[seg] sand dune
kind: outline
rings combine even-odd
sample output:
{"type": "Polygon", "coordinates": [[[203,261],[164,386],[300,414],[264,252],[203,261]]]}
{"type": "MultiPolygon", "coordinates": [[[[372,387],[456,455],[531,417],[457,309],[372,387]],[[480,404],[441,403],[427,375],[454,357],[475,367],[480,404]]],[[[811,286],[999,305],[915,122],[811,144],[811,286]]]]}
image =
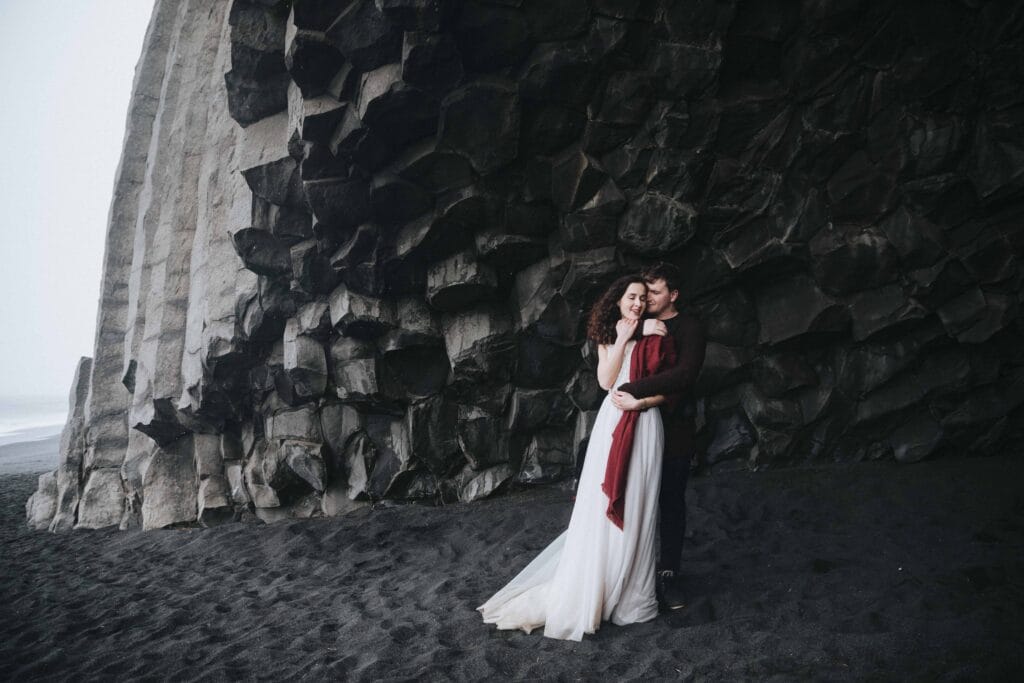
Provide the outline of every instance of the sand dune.
{"type": "Polygon", "coordinates": [[[78,532],[57,537],[26,529],[23,504],[35,485],[35,476],[0,477],[0,680],[118,679],[233,680],[478,680],[486,678],[748,680],[1008,680],[1024,674],[1019,635],[1024,618],[1024,459],[1001,457],[916,464],[866,463],[834,469],[722,474],[693,480],[691,502],[692,533],[684,559],[691,599],[688,608],[640,626],[606,626],[578,645],[484,626],[474,609],[563,528],[569,514],[569,493],[558,489],[531,490],[470,505],[433,508],[406,506],[367,510],[346,518],[154,532],[78,532]]]}

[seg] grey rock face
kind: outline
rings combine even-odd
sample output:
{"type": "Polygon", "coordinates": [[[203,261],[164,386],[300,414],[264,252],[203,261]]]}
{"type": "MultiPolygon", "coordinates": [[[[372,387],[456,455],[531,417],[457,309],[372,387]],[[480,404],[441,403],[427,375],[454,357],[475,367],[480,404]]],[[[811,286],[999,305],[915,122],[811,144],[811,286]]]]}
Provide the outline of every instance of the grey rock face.
{"type": "Polygon", "coordinates": [[[704,464],[723,469],[884,456],[906,463],[937,455],[1013,447],[1022,440],[1021,219],[1022,98],[1003,65],[1020,62],[1021,48],[985,3],[963,3],[949,31],[970,41],[970,52],[933,45],[949,17],[924,6],[855,11],[829,3],[793,7],[731,2],[448,2],[444,0],[215,0],[156,4],[136,76],[108,225],[94,359],[78,365],[58,470],[43,477],[25,512],[34,528],[151,528],[220,522],[254,514],[265,520],[345,513],[379,499],[471,501],[512,486],[572,477],[603,394],[596,384],[584,323],[591,303],[614,276],[661,259],[682,269],[681,303],[703,320],[710,341],[695,392],[702,405],[697,436],[704,464]]]}
{"type": "Polygon", "coordinates": [[[85,482],[78,507],[78,520],[75,528],[96,529],[120,524],[124,511],[125,497],[122,491],[120,470],[114,468],[97,468],[90,472],[85,482]]]}
{"type": "MultiPolygon", "coordinates": [[[[48,528],[52,531],[65,531],[74,527],[81,496],[81,473],[86,451],[86,437],[85,406],[88,396],[90,373],[92,369],[92,359],[82,358],[79,362],[73,382],[69,405],[69,417],[61,435],[59,465],[55,473],[56,487],[53,513],[48,528]]],[[[44,489],[42,480],[40,490],[44,489]]]]}
{"type": "Polygon", "coordinates": [[[58,490],[55,472],[47,472],[40,475],[36,491],[30,497],[26,503],[26,516],[28,525],[32,528],[38,530],[44,530],[48,529],[54,517],[56,510],[58,490]]]}

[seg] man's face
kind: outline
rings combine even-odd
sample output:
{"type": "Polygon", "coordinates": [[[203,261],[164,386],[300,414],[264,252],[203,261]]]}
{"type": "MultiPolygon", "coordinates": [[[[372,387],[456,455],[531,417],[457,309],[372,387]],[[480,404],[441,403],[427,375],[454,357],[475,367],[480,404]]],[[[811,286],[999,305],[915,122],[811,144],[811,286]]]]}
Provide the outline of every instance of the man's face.
{"type": "Polygon", "coordinates": [[[670,305],[674,304],[679,294],[678,290],[669,291],[665,280],[660,278],[647,283],[648,287],[647,298],[647,313],[657,318],[662,313],[669,309],[670,305]]]}

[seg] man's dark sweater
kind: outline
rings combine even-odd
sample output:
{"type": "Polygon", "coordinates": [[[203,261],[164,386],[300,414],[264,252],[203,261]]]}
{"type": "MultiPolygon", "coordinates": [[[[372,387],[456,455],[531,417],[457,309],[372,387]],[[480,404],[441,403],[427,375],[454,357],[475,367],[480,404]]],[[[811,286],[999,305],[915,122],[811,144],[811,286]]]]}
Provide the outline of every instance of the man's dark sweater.
{"type": "Polygon", "coordinates": [[[665,436],[665,443],[659,504],[660,549],[657,569],[678,572],[686,530],[686,507],[685,496],[691,461],[695,449],[694,388],[705,357],[705,334],[702,324],[693,316],[681,310],[678,315],[663,321],[673,339],[677,354],[677,365],[662,372],[621,385],[619,389],[639,399],[660,394],[678,399],[661,407],[665,436]]]}
{"type": "Polygon", "coordinates": [[[618,389],[637,398],[644,398],[661,394],[677,399],[661,409],[665,432],[665,458],[686,457],[688,461],[694,449],[694,388],[704,360],[705,352],[705,332],[699,320],[685,311],[681,311],[675,316],[663,321],[674,342],[677,354],[676,365],[659,373],[620,385],[618,389]]]}

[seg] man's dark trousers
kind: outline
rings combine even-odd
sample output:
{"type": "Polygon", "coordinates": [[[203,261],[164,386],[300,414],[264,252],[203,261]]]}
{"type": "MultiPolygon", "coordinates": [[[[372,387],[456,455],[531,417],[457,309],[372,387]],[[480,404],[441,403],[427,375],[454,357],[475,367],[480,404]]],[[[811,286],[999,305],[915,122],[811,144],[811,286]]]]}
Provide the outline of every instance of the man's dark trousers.
{"type": "Polygon", "coordinates": [[[659,531],[660,547],[659,570],[679,571],[686,529],[687,514],[685,497],[690,471],[690,466],[693,449],[693,436],[694,426],[692,417],[683,418],[684,422],[679,424],[680,417],[675,417],[676,425],[665,421],[666,442],[663,455],[661,488],[659,496],[660,527],[659,531]]]}

